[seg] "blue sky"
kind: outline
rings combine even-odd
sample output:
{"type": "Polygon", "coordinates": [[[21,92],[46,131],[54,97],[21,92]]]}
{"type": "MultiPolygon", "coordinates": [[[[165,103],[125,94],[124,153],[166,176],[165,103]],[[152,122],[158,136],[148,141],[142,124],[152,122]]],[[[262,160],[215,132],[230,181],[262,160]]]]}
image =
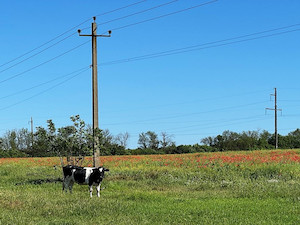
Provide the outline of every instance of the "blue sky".
{"type": "Polygon", "coordinates": [[[100,34],[112,29],[112,38],[98,38],[99,90],[99,125],[101,129],[109,129],[113,135],[126,132],[130,134],[129,147],[133,148],[137,147],[138,136],[141,132],[154,131],[158,134],[165,132],[172,136],[177,145],[199,143],[203,137],[219,135],[225,130],[240,132],[250,130],[265,130],[274,133],[274,111],[265,112],[265,108],[274,108],[274,99],[270,97],[276,87],[278,91],[278,106],[282,111],[278,118],[278,130],[280,134],[286,134],[300,127],[299,49],[300,45],[300,0],[221,0],[217,1],[193,0],[146,0],[77,1],[56,0],[40,1],[26,0],[0,1],[0,24],[1,28],[0,43],[0,135],[11,129],[30,128],[29,120],[32,116],[35,127],[46,126],[46,121],[51,118],[58,128],[71,124],[69,116],[79,114],[86,123],[92,124],[91,101],[91,45],[89,37],[80,37],[76,34],[77,29],[83,29],[82,33],[89,34],[93,16],[97,16],[98,30],[100,34]]]}

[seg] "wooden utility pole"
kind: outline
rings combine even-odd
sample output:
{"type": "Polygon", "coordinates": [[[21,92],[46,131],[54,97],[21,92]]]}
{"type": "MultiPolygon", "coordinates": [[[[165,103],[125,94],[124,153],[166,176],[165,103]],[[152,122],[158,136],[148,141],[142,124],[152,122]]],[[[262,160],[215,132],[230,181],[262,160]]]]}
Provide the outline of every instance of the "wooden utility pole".
{"type": "Polygon", "coordinates": [[[100,160],[99,158],[100,156],[99,139],[95,137],[95,132],[99,129],[98,112],[98,84],[97,63],[97,37],[110,37],[111,31],[108,31],[109,35],[97,35],[97,30],[96,17],[93,17],[94,21],[92,24],[92,30],[91,35],[84,35],[80,34],[82,30],[78,30],[79,36],[87,36],[92,37],[92,95],[93,107],[92,105],[93,127],[93,166],[95,167],[99,167],[100,165],[100,160]]]}
{"type": "Polygon", "coordinates": [[[27,123],[30,123],[31,130],[30,133],[30,138],[31,140],[30,139],[31,145],[31,149],[33,146],[33,131],[34,133],[33,128],[33,120],[31,116],[31,120],[27,123]]]}
{"type": "Polygon", "coordinates": [[[31,116],[31,122],[30,120],[31,126],[31,137],[32,147],[33,145],[33,131],[34,133],[33,128],[33,120],[31,116]]]}
{"type": "Polygon", "coordinates": [[[31,122],[30,120],[31,126],[31,132],[33,135],[33,120],[31,116],[31,122]]]}
{"type": "Polygon", "coordinates": [[[274,96],[275,103],[274,108],[266,108],[266,110],[274,110],[275,114],[275,149],[279,148],[278,147],[278,138],[277,123],[277,111],[282,111],[282,109],[278,109],[277,106],[277,90],[278,89],[274,88],[274,94],[271,94],[271,96],[274,96]]]}

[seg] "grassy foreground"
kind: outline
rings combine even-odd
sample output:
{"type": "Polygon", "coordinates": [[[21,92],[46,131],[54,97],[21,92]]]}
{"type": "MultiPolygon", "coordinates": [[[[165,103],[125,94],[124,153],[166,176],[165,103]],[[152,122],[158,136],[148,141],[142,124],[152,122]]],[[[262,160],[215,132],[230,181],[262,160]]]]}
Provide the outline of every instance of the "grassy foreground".
{"type": "MultiPolygon", "coordinates": [[[[54,164],[59,166],[59,158],[34,158],[0,159],[0,224],[126,224],[269,224],[300,224],[300,150],[279,150],[277,151],[231,152],[221,153],[201,153],[181,155],[121,156],[100,157],[102,164],[110,170],[104,181],[100,200],[95,196],[90,199],[87,186],[74,185],[73,194],[61,193],[62,184],[58,179],[62,177],[61,168],[53,169],[54,164]]],[[[91,164],[87,160],[86,165],[91,164]]]]}

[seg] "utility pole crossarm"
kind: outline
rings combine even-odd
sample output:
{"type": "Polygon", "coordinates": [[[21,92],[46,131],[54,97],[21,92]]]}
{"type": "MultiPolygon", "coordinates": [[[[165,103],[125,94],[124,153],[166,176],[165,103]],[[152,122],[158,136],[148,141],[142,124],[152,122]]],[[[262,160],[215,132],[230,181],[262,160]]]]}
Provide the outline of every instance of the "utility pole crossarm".
{"type": "Polygon", "coordinates": [[[92,27],[91,34],[87,35],[88,34],[81,34],[81,30],[80,29],[78,30],[79,36],[83,36],[92,37],[92,86],[93,112],[93,166],[95,167],[99,167],[100,165],[100,159],[99,161],[100,154],[99,141],[97,137],[96,139],[96,130],[99,129],[98,116],[98,83],[97,62],[97,37],[111,37],[111,31],[108,31],[108,35],[97,35],[97,30],[96,17],[93,17],[94,21],[92,24],[92,27]]]}
{"type": "Polygon", "coordinates": [[[79,36],[84,36],[93,37],[91,36],[98,37],[111,37],[111,32],[109,29],[108,33],[110,34],[106,35],[93,35],[81,34],[81,30],[80,29],[78,30],[79,36]]]}
{"type": "Polygon", "coordinates": [[[98,35],[96,34],[97,26],[96,22],[95,21],[96,21],[96,17],[93,17],[94,21],[93,23],[92,24],[92,34],[89,35],[85,34],[81,34],[81,30],[79,28],[78,31],[79,36],[85,36],[100,37],[111,37],[111,30],[108,31],[108,35],[103,35],[105,34],[98,35]]]}
{"type": "Polygon", "coordinates": [[[276,109],[270,108],[264,108],[267,110],[274,110],[276,109]]]}
{"type": "MultiPolygon", "coordinates": [[[[267,110],[271,110],[275,111],[275,109],[273,108],[264,108],[267,110]]],[[[277,111],[281,111],[282,113],[282,109],[277,109],[277,111]]]]}

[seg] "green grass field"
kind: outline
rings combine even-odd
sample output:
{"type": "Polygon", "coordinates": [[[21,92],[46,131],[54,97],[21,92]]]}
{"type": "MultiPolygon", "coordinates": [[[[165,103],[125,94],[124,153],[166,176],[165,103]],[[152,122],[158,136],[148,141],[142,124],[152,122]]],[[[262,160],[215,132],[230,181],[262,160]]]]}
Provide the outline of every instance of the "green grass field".
{"type": "MultiPolygon", "coordinates": [[[[269,224],[300,224],[300,150],[279,150],[277,151],[231,152],[221,153],[201,153],[181,155],[118,156],[101,157],[101,163],[111,170],[106,175],[102,185],[105,189],[101,193],[100,199],[95,196],[90,198],[87,186],[74,185],[73,194],[62,193],[62,185],[59,180],[62,176],[61,168],[53,169],[54,164],[59,166],[59,158],[40,158],[0,159],[0,224],[126,224],[269,224]]],[[[86,166],[91,162],[87,161],[86,166]]]]}

